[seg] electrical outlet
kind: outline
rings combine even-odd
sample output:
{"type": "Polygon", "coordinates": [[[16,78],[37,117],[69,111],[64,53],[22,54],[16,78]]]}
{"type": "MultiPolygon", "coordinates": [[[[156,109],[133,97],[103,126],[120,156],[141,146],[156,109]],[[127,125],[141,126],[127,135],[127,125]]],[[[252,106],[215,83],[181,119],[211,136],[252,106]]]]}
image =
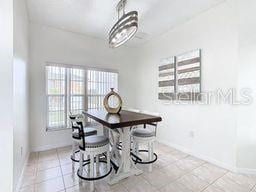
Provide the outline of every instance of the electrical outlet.
{"type": "Polygon", "coordinates": [[[195,135],[194,131],[190,131],[189,133],[189,137],[192,138],[196,137],[195,136],[195,135]]]}

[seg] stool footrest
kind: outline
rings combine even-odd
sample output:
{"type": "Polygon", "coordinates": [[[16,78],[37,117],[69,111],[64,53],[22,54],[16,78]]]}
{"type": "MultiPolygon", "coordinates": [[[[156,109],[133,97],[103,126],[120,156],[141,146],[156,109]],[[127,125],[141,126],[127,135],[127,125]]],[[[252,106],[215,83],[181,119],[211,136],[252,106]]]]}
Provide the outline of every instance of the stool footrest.
{"type": "MultiPolygon", "coordinates": [[[[93,178],[89,177],[82,177],[84,176],[80,175],[79,170],[78,168],[77,174],[79,178],[87,181],[92,181],[99,180],[107,176],[111,173],[112,169],[112,167],[110,167],[110,170],[105,174],[101,176],[97,177],[91,177],[93,178]]],[[[99,162],[106,163],[108,162],[104,160],[99,160],[99,162]]],[[[84,166],[88,165],[89,163],[90,165],[90,161],[82,165],[84,166]]]]}
{"type": "MultiPolygon", "coordinates": [[[[151,161],[141,161],[143,160],[134,154],[132,155],[136,158],[132,158],[132,159],[135,163],[136,165],[136,163],[141,164],[151,164],[155,162],[155,160],[156,162],[158,157],[156,153],[152,153],[154,154],[154,159],[151,161]]],[[[148,150],[139,150],[139,152],[148,152],[148,150]]]]}

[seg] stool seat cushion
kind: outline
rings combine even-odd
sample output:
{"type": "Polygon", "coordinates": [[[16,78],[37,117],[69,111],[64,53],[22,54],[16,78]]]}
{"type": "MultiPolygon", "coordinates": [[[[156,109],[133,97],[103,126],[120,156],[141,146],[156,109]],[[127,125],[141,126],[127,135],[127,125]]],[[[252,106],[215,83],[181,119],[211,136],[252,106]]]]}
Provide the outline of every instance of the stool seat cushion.
{"type": "Polygon", "coordinates": [[[94,148],[101,147],[105,145],[109,144],[109,139],[107,137],[103,136],[89,136],[85,138],[85,147],[88,148],[94,148]]]}
{"type": "Polygon", "coordinates": [[[135,129],[132,133],[132,136],[139,137],[151,137],[155,136],[155,132],[148,129],[140,128],[135,129]]]}
{"type": "MultiPolygon", "coordinates": [[[[84,130],[84,132],[86,137],[94,135],[97,135],[97,130],[94,128],[89,127],[85,127],[84,130]]],[[[79,134],[78,131],[75,131],[72,133],[72,137],[75,139],[79,139],[80,140],[81,139],[79,134]]]]}

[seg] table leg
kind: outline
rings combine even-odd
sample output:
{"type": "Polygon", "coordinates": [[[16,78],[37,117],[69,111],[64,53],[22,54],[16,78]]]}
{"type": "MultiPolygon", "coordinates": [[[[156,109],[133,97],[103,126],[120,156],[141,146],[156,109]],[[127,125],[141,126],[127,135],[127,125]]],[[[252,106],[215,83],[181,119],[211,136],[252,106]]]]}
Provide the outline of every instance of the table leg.
{"type": "Polygon", "coordinates": [[[107,127],[102,127],[104,128],[103,131],[104,136],[108,137],[110,139],[111,151],[111,159],[114,160],[119,160],[117,159],[118,157],[118,150],[116,146],[117,142],[117,136],[114,135],[113,130],[108,129],[107,127]]]}
{"type": "Polygon", "coordinates": [[[118,183],[121,180],[134,175],[138,175],[142,173],[143,171],[138,169],[135,165],[130,156],[130,141],[131,143],[130,135],[131,129],[127,128],[119,128],[118,131],[119,131],[122,142],[122,153],[119,165],[119,168],[117,173],[111,176],[109,183],[110,185],[118,183]]]}
{"type": "Polygon", "coordinates": [[[114,135],[118,133],[113,133],[113,131],[110,131],[111,138],[110,136],[111,139],[112,137],[112,158],[113,160],[118,162],[120,159],[120,154],[118,148],[117,150],[117,145],[119,142],[119,137],[120,136],[114,135]]]}

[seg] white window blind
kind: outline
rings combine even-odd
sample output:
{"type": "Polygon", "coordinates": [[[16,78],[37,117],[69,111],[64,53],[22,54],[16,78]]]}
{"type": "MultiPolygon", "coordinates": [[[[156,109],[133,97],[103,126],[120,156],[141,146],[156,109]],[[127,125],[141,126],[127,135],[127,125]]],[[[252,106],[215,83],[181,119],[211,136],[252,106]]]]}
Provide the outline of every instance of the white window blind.
{"type": "Polygon", "coordinates": [[[47,116],[48,122],[47,127],[55,128],[59,128],[67,126],[66,125],[66,117],[65,119],[66,113],[66,104],[65,106],[66,100],[66,91],[67,93],[66,86],[67,82],[66,75],[66,69],[62,67],[58,67],[50,66],[46,68],[47,74],[47,116]]]}
{"type": "Polygon", "coordinates": [[[109,91],[110,93],[110,88],[114,88],[115,91],[118,91],[118,74],[113,72],[108,72],[92,70],[88,70],[87,74],[88,80],[88,87],[87,91],[88,97],[88,109],[98,109],[103,108],[103,100],[105,96],[109,91]]]}
{"type": "Polygon", "coordinates": [[[118,73],[114,72],[109,72],[102,70],[88,70],[80,68],[68,67],[64,66],[48,65],[46,68],[46,74],[47,80],[46,84],[47,104],[47,130],[55,130],[67,128],[69,127],[69,123],[68,116],[70,113],[75,114],[82,113],[83,110],[87,109],[98,109],[103,107],[103,99],[106,94],[110,91],[110,88],[114,88],[117,92],[118,86],[118,73]]]}
{"type": "Polygon", "coordinates": [[[73,114],[75,114],[82,113],[82,112],[85,108],[85,70],[79,69],[75,69],[71,68],[70,71],[70,96],[69,100],[70,104],[69,108],[70,107],[69,111],[73,114]]]}

